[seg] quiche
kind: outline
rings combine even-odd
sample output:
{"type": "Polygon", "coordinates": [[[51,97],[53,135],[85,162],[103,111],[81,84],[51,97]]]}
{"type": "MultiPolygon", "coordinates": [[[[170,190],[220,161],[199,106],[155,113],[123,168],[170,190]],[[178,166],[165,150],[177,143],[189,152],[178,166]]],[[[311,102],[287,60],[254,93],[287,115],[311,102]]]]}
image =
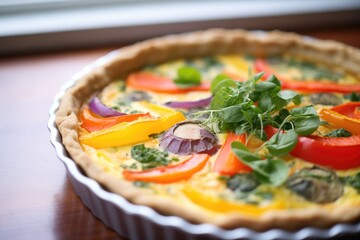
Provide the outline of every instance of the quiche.
{"type": "Polygon", "coordinates": [[[273,228],[293,230],[308,226],[325,228],[338,223],[359,221],[360,214],[360,50],[332,41],[322,41],[284,32],[250,32],[242,30],[213,29],[205,31],[169,36],[146,41],[124,48],[112,56],[111,60],[97,67],[86,75],[65,93],[57,113],[56,122],[61,133],[63,144],[75,162],[82,168],[86,175],[96,180],[107,190],[118,194],[136,204],[148,206],[162,214],[179,216],[193,223],[210,223],[226,229],[244,227],[260,231],[273,228]]]}

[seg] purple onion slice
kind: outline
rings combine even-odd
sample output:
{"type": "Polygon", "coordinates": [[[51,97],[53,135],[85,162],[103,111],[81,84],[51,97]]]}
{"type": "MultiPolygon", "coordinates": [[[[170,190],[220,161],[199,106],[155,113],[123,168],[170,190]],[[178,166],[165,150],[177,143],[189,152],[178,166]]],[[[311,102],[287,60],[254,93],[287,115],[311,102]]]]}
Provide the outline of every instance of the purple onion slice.
{"type": "Polygon", "coordinates": [[[217,144],[218,140],[216,136],[208,130],[200,126],[199,122],[191,121],[185,121],[175,125],[170,129],[164,133],[160,139],[160,147],[169,152],[176,154],[183,155],[187,155],[195,153],[206,153],[212,155],[216,153],[218,149],[218,145],[217,144]]]}
{"type": "Polygon", "coordinates": [[[173,108],[179,108],[188,109],[196,107],[206,107],[210,104],[212,97],[208,97],[210,98],[207,98],[195,101],[186,101],[182,102],[174,101],[165,103],[165,105],[166,105],[173,108]]]}
{"type": "Polygon", "coordinates": [[[89,106],[90,110],[99,115],[103,117],[109,117],[127,115],[112,108],[108,107],[102,103],[101,102],[98,97],[93,97],[89,103],[89,106]]]}

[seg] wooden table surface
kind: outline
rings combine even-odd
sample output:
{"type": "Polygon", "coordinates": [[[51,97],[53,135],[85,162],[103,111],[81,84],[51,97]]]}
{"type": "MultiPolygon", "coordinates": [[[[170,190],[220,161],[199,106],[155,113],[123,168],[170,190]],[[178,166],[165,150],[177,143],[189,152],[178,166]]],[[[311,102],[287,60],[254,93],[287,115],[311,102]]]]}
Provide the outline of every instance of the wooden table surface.
{"type": "MultiPolygon", "coordinates": [[[[48,112],[53,98],[63,84],[76,72],[99,57],[116,48],[114,47],[62,52],[13,57],[0,59],[0,155],[0,239],[123,239],[93,216],[75,194],[67,178],[64,166],[57,158],[54,150],[49,140],[49,132],[47,128],[48,112]]],[[[324,39],[334,39],[360,48],[360,27],[351,28],[316,31],[304,31],[300,33],[324,39]]]]}

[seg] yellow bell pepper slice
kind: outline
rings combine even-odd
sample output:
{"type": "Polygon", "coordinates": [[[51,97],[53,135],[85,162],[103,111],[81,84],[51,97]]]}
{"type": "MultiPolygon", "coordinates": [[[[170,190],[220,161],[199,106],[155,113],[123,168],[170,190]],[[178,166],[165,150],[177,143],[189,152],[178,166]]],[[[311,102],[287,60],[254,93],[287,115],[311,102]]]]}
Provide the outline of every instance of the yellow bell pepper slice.
{"type": "Polygon", "coordinates": [[[360,133],[360,120],[358,119],[349,117],[345,115],[339,113],[330,109],[329,109],[324,108],[320,110],[319,114],[321,118],[328,122],[337,127],[341,127],[352,133],[354,135],[359,135],[360,133]]]}
{"type": "Polygon", "coordinates": [[[105,148],[119,146],[123,146],[143,142],[149,139],[149,135],[159,133],[164,131],[168,129],[177,123],[186,119],[184,115],[180,112],[174,110],[167,107],[160,106],[146,102],[141,102],[140,104],[151,111],[157,113],[160,117],[156,119],[142,119],[137,121],[129,122],[125,122],[121,123],[109,128],[84,135],[79,138],[80,142],[95,148],[105,148]]]}
{"type": "Polygon", "coordinates": [[[229,201],[209,195],[206,194],[202,191],[200,191],[193,187],[187,184],[182,190],[186,197],[190,199],[194,203],[200,206],[209,210],[221,213],[239,212],[240,213],[249,215],[258,216],[270,210],[282,209],[286,207],[285,203],[281,200],[277,200],[270,204],[266,206],[256,206],[248,204],[238,203],[233,202],[229,201]]]}
{"type": "Polygon", "coordinates": [[[224,63],[225,66],[228,66],[230,72],[242,78],[247,79],[248,75],[249,67],[250,67],[247,61],[242,57],[238,55],[224,55],[218,57],[221,62],[224,63]]]}

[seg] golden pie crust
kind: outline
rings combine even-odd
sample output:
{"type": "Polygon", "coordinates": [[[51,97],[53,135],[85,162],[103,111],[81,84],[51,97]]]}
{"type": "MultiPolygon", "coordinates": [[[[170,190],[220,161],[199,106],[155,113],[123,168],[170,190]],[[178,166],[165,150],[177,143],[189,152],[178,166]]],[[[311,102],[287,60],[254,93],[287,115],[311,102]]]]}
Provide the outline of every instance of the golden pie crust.
{"type": "Polygon", "coordinates": [[[235,213],[227,213],[210,217],[200,209],[188,208],[170,200],[136,187],[130,182],[116,178],[106,173],[98,166],[92,160],[82,149],[78,139],[78,113],[82,105],[96,92],[100,90],[116,78],[124,78],[131,72],[140,69],[149,64],[158,64],[177,59],[207,56],[223,54],[251,54],[257,56],[286,53],[297,56],[317,62],[340,67],[358,77],[360,76],[360,50],[334,41],[324,41],[302,36],[296,34],[277,31],[268,32],[236,30],[213,29],[205,31],[194,32],[177,35],[171,35],[142,42],[124,48],[110,56],[110,60],[103,64],[96,67],[78,80],[74,86],[67,90],[61,101],[59,108],[56,114],[56,122],[62,137],[63,144],[73,160],[83,169],[87,176],[97,181],[108,190],[124,197],[135,204],[146,205],[165,215],[172,215],[179,216],[193,223],[210,223],[226,229],[245,227],[256,230],[264,230],[272,228],[278,228],[292,230],[307,226],[326,228],[337,223],[354,222],[360,218],[360,207],[356,208],[349,204],[344,204],[330,211],[325,208],[312,207],[307,209],[285,210],[274,210],[257,217],[235,213]]]}

